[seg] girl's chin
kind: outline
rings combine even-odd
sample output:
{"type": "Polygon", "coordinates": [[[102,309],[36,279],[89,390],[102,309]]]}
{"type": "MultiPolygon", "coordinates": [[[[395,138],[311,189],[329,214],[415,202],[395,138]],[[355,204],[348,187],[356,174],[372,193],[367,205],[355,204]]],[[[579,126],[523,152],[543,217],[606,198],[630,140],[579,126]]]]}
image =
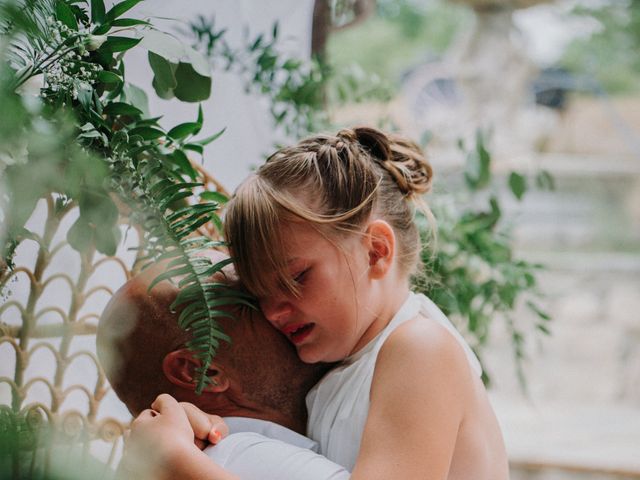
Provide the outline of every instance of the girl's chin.
{"type": "Polygon", "coordinates": [[[312,345],[302,345],[297,348],[297,352],[300,359],[303,363],[310,364],[321,363],[319,362],[327,363],[331,363],[338,362],[344,359],[348,355],[340,355],[332,354],[329,352],[320,352],[312,345]]]}

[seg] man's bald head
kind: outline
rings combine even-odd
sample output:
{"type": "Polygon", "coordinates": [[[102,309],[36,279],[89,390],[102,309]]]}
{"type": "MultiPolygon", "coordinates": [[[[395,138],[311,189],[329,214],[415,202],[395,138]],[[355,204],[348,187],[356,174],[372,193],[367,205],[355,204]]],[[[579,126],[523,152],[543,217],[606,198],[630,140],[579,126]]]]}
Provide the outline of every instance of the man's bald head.
{"type": "MultiPolygon", "coordinates": [[[[326,370],[325,366],[304,364],[298,358],[294,348],[281,334],[271,327],[260,312],[237,308],[234,313],[238,320],[219,318],[220,327],[233,339],[231,344],[222,342],[207,375],[216,380],[216,385],[210,385],[199,397],[194,394],[193,373],[199,363],[184,346],[191,336],[178,326],[177,314],[171,313],[170,306],[179,291],[169,282],[161,282],[149,292],[148,287],[155,277],[162,272],[162,267],[152,267],[126,283],[114,296],[107,306],[101,318],[98,331],[98,354],[115,391],[134,415],[148,407],[159,393],[168,393],[182,401],[190,401],[206,411],[214,409],[221,415],[248,416],[276,421],[280,418],[265,418],[264,412],[271,412],[277,415],[299,417],[304,414],[304,395],[326,370]]],[[[226,276],[221,273],[215,281],[235,282],[233,271],[227,271],[226,276]]],[[[225,259],[217,252],[211,259],[215,262],[225,259]]],[[[296,426],[304,419],[296,418],[296,426]]]]}

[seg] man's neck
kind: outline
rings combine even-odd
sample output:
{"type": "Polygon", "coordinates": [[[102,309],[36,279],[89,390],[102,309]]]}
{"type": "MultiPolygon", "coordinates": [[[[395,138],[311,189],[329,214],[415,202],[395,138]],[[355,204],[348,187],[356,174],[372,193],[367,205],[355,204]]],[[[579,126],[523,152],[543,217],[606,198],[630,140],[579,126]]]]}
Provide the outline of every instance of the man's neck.
{"type": "Polygon", "coordinates": [[[280,410],[271,409],[260,405],[254,405],[245,400],[241,403],[228,401],[222,402],[216,402],[219,404],[207,406],[206,411],[224,417],[242,417],[251,418],[268,421],[279,424],[296,432],[304,435],[306,431],[306,409],[302,404],[302,411],[294,412],[292,408],[284,408],[280,410]]]}

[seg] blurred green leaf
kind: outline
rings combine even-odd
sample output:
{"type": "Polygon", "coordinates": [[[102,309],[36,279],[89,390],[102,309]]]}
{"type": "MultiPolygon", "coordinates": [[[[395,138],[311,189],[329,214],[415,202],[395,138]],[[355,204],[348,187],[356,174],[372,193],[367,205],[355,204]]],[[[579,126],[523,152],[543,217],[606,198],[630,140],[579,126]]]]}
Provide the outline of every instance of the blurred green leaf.
{"type": "Polygon", "coordinates": [[[508,182],[511,190],[515,197],[520,201],[527,189],[527,185],[526,178],[522,175],[516,172],[511,172],[508,182]]]}

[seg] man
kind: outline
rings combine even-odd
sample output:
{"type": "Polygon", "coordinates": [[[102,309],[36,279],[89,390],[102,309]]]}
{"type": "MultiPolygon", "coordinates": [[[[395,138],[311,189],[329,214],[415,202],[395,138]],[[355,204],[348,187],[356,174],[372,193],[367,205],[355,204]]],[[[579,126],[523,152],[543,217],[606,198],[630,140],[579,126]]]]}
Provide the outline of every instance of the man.
{"type": "MultiPolygon", "coordinates": [[[[98,354],[114,390],[133,415],[139,415],[137,422],[144,420],[145,416],[161,415],[163,408],[175,400],[166,395],[157,398],[159,394],[167,393],[179,401],[192,403],[202,410],[223,416],[231,434],[204,452],[217,464],[244,480],[259,479],[300,479],[335,480],[349,478],[349,472],[314,452],[318,445],[303,435],[306,422],[305,395],[326,370],[326,366],[304,364],[298,358],[292,345],[264,319],[260,312],[238,308],[235,312],[238,320],[220,319],[220,324],[232,340],[231,344],[223,343],[207,373],[211,381],[200,396],[195,394],[194,374],[201,362],[184,346],[190,337],[177,325],[177,314],[172,314],[169,307],[177,295],[178,289],[169,282],[161,282],[149,292],[148,286],[163,268],[159,266],[148,269],[125,284],[112,298],[101,317],[97,338],[98,354]],[[148,410],[152,402],[157,411],[148,410]]],[[[232,271],[218,274],[217,281],[236,282],[232,271]]],[[[211,260],[217,263],[226,257],[214,251],[211,260]]],[[[161,447],[159,452],[148,452],[162,458],[165,453],[161,447]]],[[[206,429],[204,436],[196,431],[196,437],[207,438],[206,429]]],[[[172,445],[165,445],[166,451],[171,451],[172,445]]]]}

